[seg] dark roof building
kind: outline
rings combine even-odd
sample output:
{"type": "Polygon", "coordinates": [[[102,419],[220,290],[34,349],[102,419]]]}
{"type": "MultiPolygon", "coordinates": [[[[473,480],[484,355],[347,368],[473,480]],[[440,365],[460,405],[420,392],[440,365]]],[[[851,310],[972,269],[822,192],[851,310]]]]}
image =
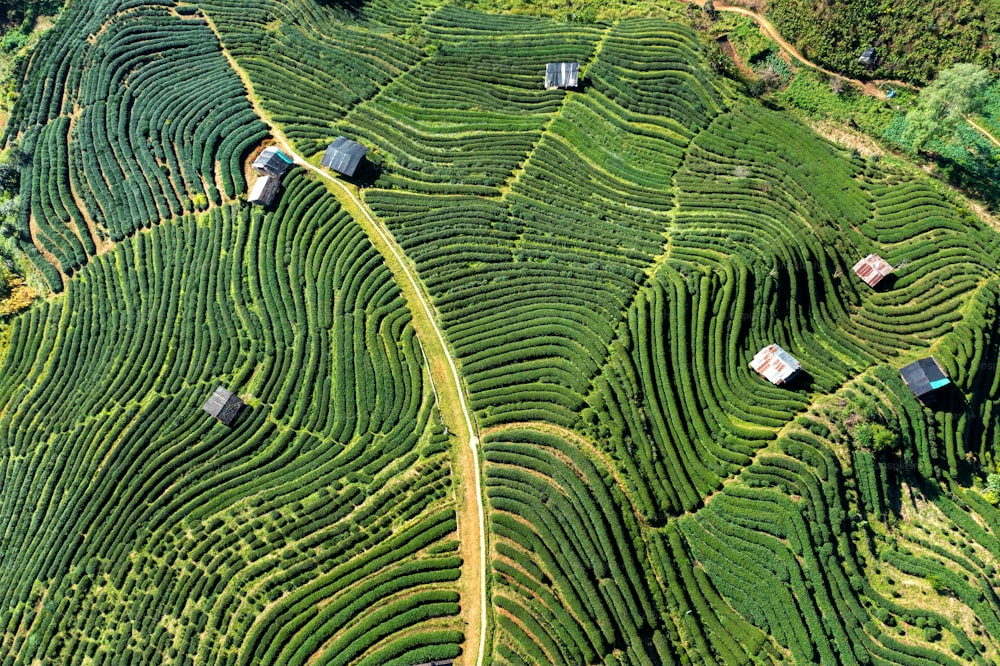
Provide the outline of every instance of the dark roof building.
{"type": "Polygon", "coordinates": [[[264,149],[251,165],[260,174],[265,175],[269,174],[280,178],[292,167],[293,160],[277,148],[272,146],[264,149]]]}
{"type": "Polygon", "coordinates": [[[322,165],[349,177],[353,176],[358,166],[368,150],[365,146],[341,136],[331,143],[326,150],[321,161],[322,165]]]}
{"type": "Polygon", "coordinates": [[[204,410],[223,424],[229,426],[235,418],[244,404],[240,398],[231,392],[221,386],[219,386],[208,400],[203,406],[204,410]]]}
{"type": "Polygon", "coordinates": [[[874,288],[880,281],[891,273],[893,268],[888,262],[876,254],[869,254],[854,265],[853,270],[865,283],[874,288]]]}
{"type": "Polygon", "coordinates": [[[869,67],[874,65],[877,59],[875,49],[870,47],[864,51],[858,60],[859,63],[869,67]]]}
{"type": "Polygon", "coordinates": [[[549,63],[546,65],[545,80],[545,89],[568,88],[575,88],[578,86],[579,68],[579,64],[575,62],[568,62],[564,63],[549,63]]]}
{"type": "Polygon", "coordinates": [[[801,364],[785,350],[776,344],[771,344],[758,352],[748,365],[763,378],[776,385],[780,385],[788,381],[801,370],[801,364]]]}
{"type": "Polygon", "coordinates": [[[278,191],[280,184],[278,177],[271,175],[264,175],[258,177],[248,197],[248,201],[252,204],[256,204],[266,207],[271,205],[278,191]]]}
{"type": "Polygon", "coordinates": [[[927,357],[905,366],[899,370],[903,380],[917,398],[926,404],[932,403],[936,398],[936,390],[951,383],[940,364],[932,357],[927,357]]]}

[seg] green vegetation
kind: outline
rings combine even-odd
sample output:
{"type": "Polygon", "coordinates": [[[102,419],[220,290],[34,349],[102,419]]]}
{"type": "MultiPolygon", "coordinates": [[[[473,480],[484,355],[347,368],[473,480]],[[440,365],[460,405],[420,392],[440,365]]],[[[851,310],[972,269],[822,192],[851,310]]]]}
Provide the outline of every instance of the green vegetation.
{"type": "MultiPolygon", "coordinates": [[[[443,2],[89,0],[69,7],[26,65],[8,141],[31,159],[20,173],[17,239],[62,292],[13,320],[0,381],[0,520],[0,650],[12,663],[411,664],[476,654],[458,613],[479,607],[462,578],[469,508],[456,504],[449,440],[406,303],[378,252],[320,183],[296,168],[286,177],[273,212],[243,205],[245,158],[267,133],[224,55],[232,56],[258,102],[306,158],[341,133],[372,148],[360,191],[363,202],[390,230],[424,285],[458,364],[480,435],[488,536],[489,663],[498,665],[627,663],[988,664],[1000,662],[995,444],[1000,427],[1000,238],[936,180],[896,158],[868,157],[820,138],[780,104],[889,138],[901,135],[899,110],[779,60],[767,41],[735,45],[751,65],[780,79],[762,102],[718,74],[711,44],[685,22],[709,22],[703,10],[679,5],[678,20],[618,15],[584,3],[499,15],[443,2]],[[933,410],[918,403],[895,368],[932,353],[953,380],[933,410]],[[777,342],[803,363],[803,374],[776,388],[746,368],[756,350],[777,342]],[[219,383],[245,395],[248,405],[232,429],[216,424],[198,408],[219,383]],[[582,85],[573,91],[543,89],[544,64],[580,62],[582,85]],[[856,260],[875,251],[896,268],[876,290],[850,271],[856,260]]],[[[996,85],[983,92],[985,124],[997,122],[996,85]]]]}
{"type": "Polygon", "coordinates": [[[912,151],[916,152],[922,149],[931,137],[953,131],[966,115],[980,111],[984,105],[983,95],[991,79],[990,74],[986,69],[970,63],[959,63],[940,73],[933,82],[922,90],[913,109],[906,114],[906,129],[902,139],[908,142],[912,151]]]}
{"type": "Polygon", "coordinates": [[[255,118],[238,78],[227,66],[215,37],[202,19],[177,15],[166,4],[148,3],[131,7],[115,0],[94,4],[73,4],[48,34],[25,68],[21,91],[4,136],[8,143],[16,141],[27,162],[21,171],[21,201],[17,229],[21,246],[55,291],[62,289],[62,275],[71,275],[109,241],[115,242],[150,224],[194,211],[192,198],[201,195],[216,205],[246,189],[241,160],[266,134],[266,128],[255,118]]]}
{"type": "Polygon", "coordinates": [[[781,34],[807,57],[832,70],[856,77],[901,79],[915,83],[928,83],[941,71],[956,63],[973,62],[988,67],[997,66],[997,36],[1000,32],[1000,9],[995,2],[976,2],[972,0],[909,0],[875,3],[864,0],[768,0],[765,13],[781,34]],[[871,69],[857,62],[861,53],[868,47],[877,47],[878,65],[871,69]]]}
{"type": "Polygon", "coordinates": [[[266,215],[227,205],[199,217],[187,216],[135,236],[82,268],[60,298],[40,303],[16,320],[0,383],[0,427],[5,443],[0,511],[13,548],[3,552],[0,642],[3,653],[24,663],[306,663],[311,657],[329,663],[413,664],[429,658],[457,656],[461,640],[456,583],[460,564],[451,537],[456,529],[447,438],[434,422],[433,403],[406,308],[385,267],[357,225],[319,185],[296,172],[287,178],[278,209],[266,215]],[[199,408],[219,383],[247,396],[249,403],[231,429],[218,424],[199,408]]]}

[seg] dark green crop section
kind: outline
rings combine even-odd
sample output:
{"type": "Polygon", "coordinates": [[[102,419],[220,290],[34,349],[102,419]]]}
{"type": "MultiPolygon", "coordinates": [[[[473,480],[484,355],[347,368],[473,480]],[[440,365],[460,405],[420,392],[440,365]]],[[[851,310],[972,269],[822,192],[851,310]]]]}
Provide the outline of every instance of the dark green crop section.
{"type": "Polygon", "coordinates": [[[447,437],[432,419],[433,401],[405,306],[383,263],[358,226],[319,185],[293,171],[273,214],[226,206],[199,217],[187,216],[131,238],[79,271],[63,296],[33,308],[16,322],[0,381],[0,515],[5,526],[0,644],[13,663],[150,663],[249,664],[352,663],[387,650],[455,656],[461,642],[457,588],[461,562],[453,547],[456,524],[447,437]],[[249,402],[231,428],[218,424],[200,408],[217,385],[230,387],[249,402]]]}
{"type": "Polygon", "coordinates": [[[18,238],[49,282],[65,289],[0,327],[0,666],[148,664],[408,666],[442,660],[477,663],[478,638],[466,624],[481,602],[462,555],[479,546],[469,475],[454,483],[453,464],[481,476],[487,548],[484,666],[673,664],[988,665],[1000,663],[1000,272],[1000,235],[974,204],[897,156],[870,157],[823,139],[789,113],[742,95],[715,72],[703,14],[678,4],[676,21],[640,17],[588,22],[475,12],[457,0],[77,0],[17,71],[22,80],[6,139],[24,152],[18,238]],[[247,93],[297,152],[312,160],[340,134],[370,148],[350,191],[391,234],[454,358],[424,358],[403,293],[369,239],[315,175],[293,167],[269,210],[244,205],[246,159],[270,132],[253,112],[247,93]],[[446,368],[453,361],[479,437],[480,470],[472,470],[442,421],[427,368],[446,368]],[[951,380],[932,407],[922,404],[900,378],[899,367],[932,354],[951,380]],[[747,367],[756,352],[773,342],[800,361],[803,373],[777,387],[747,367]],[[219,384],[244,396],[248,404],[231,428],[216,423],[200,407],[219,384]],[[871,252],[889,261],[893,273],[873,290],[851,268],[871,252]],[[578,62],[580,86],[545,90],[545,65],[578,62]]]}
{"type": "Polygon", "coordinates": [[[232,199],[246,189],[242,160],[268,132],[254,115],[242,84],[223,58],[218,40],[201,17],[173,13],[170,2],[130,2],[106,0],[70,5],[33,54],[21,80],[20,94],[5,135],[7,142],[17,142],[31,164],[22,171],[20,237],[25,245],[33,241],[46,258],[30,253],[57,291],[62,285],[46,261],[68,275],[85,264],[103,241],[117,242],[142,227],[232,199]]]}

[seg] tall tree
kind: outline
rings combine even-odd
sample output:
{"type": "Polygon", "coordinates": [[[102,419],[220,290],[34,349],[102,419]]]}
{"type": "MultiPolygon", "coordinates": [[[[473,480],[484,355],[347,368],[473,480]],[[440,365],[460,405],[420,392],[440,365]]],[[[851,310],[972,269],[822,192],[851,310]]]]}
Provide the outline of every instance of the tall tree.
{"type": "Polygon", "coordinates": [[[983,93],[990,81],[990,74],[987,69],[972,63],[959,63],[941,72],[935,80],[921,91],[915,107],[906,114],[907,127],[903,139],[912,139],[911,150],[915,153],[921,149],[929,139],[952,129],[964,116],[981,108],[983,101],[983,93]]]}

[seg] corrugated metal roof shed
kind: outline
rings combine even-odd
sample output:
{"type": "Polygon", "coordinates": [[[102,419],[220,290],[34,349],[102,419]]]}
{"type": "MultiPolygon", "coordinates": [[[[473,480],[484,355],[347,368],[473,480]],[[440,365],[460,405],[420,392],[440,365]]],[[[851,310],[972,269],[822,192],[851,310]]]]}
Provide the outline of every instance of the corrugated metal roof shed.
{"type": "Polygon", "coordinates": [[[244,404],[240,398],[220,385],[203,406],[203,410],[225,425],[230,425],[244,404]]]}
{"type": "Polygon", "coordinates": [[[951,383],[940,364],[932,357],[927,357],[907,365],[900,369],[900,373],[903,380],[917,398],[925,402],[932,402],[936,390],[951,383]]]}
{"type": "Polygon", "coordinates": [[[276,176],[270,175],[263,175],[257,179],[248,197],[248,201],[253,204],[261,205],[265,207],[270,206],[274,199],[279,189],[280,182],[276,176]]]}
{"type": "Polygon", "coordinates": [[[887,261],[876,254],[869,254],[854,265],[853,270],[865,283],[874,288],[879,282],[893,271],[893,267],[887,261]]]}
{"type": "Polygon", "coordinates": [[[579,64],[575,62],[566,62],[564,63],[549,63],[546,65],[545,80],[545,89],[566,88],[575,88],[578,86],[579,64]]]}
{"type": "Polygon", "coordinates": [[[754,357],[749,366],[759,374],[762,378],[766,379],[776,385],[780,385],[786,382],[801,369],[801,364],[785,350],[776,344],[771,344],[758,352],[754,357]]]}
{"type": "Polygon", "coordinates": [[[268,174],[281,178],[292,166],[293,160],[277,148],[272,146],[264,149],[251,165],[261,175],[268,174]]]}
{"type": "Polygon", "coordinates": [[[326,150],[321,161],[322,165],[349,177],[353,176],[358,166],[368,150],[365,146],[341,136],[331,143],[326,150]]]}

